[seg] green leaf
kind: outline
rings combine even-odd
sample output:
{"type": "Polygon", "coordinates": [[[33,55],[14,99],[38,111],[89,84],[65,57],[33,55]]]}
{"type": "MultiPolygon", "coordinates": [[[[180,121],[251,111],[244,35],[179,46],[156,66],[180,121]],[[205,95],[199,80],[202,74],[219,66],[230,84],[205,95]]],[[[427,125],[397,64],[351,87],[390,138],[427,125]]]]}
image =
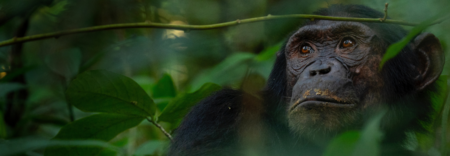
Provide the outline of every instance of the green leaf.
{"type": "Polygon", "coordinates": [[[176,89],[174,85],[173,81],[170,75],[168,74],[164,74],[163,76],[157,83],[153,88],[153,98],[160,98],[175,97],[176,95],[176,89]]]}
{"type": "Polygon", "coordinates": [[[442,126],[441,135],[441,140],[444,140],[441,146],[441,153],[442,155],[446,155],[449,153],[450,145],[447,138],[448,138],[449,134],[446,132],[448,132],[447,128],[449,127],[448,121],[450,112],[450,100],[448,97],[450,97],[450,92],[447,92],[447,97],[446,101],[443,107],[442,113],[441,128],[442,126]]]}
{"type": "Polygon", "coordinates": [[[158,151],[163,151],[164,146],[168,144],[168,142],[167,141],[155,140],[151,140],[143,144],[135,151],[134,155],[136,156],[153,155],[158,151]]]}
{"type": "Polygon", "coordinates": [[[89,71],[79,75],[71,82],[66,92],[67,101],[74,106],[83,111],[90,112],[101,112],[134,115],[145,117],[149,116],[153,117],[156,107],[153,101],[137,83],[128,77],[118,74],[106,71],[94,70],[96,71],[89,71]]]}
{"type": "Polygon", "coordinates": [[[433,121],[431,122],[423,122],[421,123],[424,128],[429,132],[433,132],[435,131],[433,126],[440,113],[444,107],[446,97],[447,89],[447,82],[448,76],[446,75],[440,75],[438,79],[435,82],[436,88],[436,92],[431,92],[429,93],[431,98],[432,105],[434,110],[430,116],[430,121],[433,121]]]}
{"type": "Polygon", "coordinates": [[[105,148],[108,150],[116,152],[120,152],[120,148],[113,146],[106,142],[97,140],[50,140],[41,138],[31,137],[27,137],[25,138],[20,138],[5,140],[0,140],[0,155],[4,156],[15,155],[24,155],[25,152],[42,149],[49,147],[62,146],[82,146],[101,147],[105,148]]]}
{"type": "Polygon", "coordinates": [[[356,145],[352,155],[355,156],[362,156],[360,155],[369,156],[379,156],[380,154],[380,149],[379,144],[383,135],[380,129],[380,125],[382,117],[387,113],[387,111],[383,111],[373,117],[366,125],[361,133],[361,135],[360,139],[356,145]]]}
{"type": "Polygon", "coordinates": [[[280,49],[283,44],[281,43],[280,43],[276,45],[265,49],[260,53],[256,56],[255,60],[258,61],[263,61],[268,60],[272,58],[274,58],[275,55],[280,49]]]}
{"type": "Polygon", "coordinates": [[[214,67],[206,71],[198,76],[192,83],[192,89],[196,89],[205,83],[213,83],[221,85],[229,85],[234,82],[236,82],[244,77],[250,63],[254,61],[255,55],[250,53],[237,53],[228,57],[223,61],[214,67]]]}
{"type": "Polygon", "coordinates": [[[24,88],[24,85],[23,85],[19,83],[0,83],[0,99],[5,96],[6,96],[7,93],[18,90],[24,88]]]}
{"type": "Polygon", "coordinates": [[[69,3],[68,0],[61,0],[57,2],[52,6],[48,9],[48,13],[52,14],[53,15],[57,15],[61,13],[62,11],[66,10],[65,8],[68,3],[69,3]]]}
{"type": "Polygon", "coordinates": [[[407,149],[413,151],[414,151],[419,147],[419,143],[418,138],[415,132],[407,132],[405,133],[406,135],[406,141],[405,139],[404,144],[403,146],[407,149]]]}
{"type": "Polygon", "coordinates": [[[326,150],[324,156],[348,156],[352,154],[353,150],[357,143],[360,138],[360,134],[361,135],[359,131],[348,131],[338,136],[331,141],[326,150]]]}
{"type": "Polygon", "coordinates": [[[73,77],[77,74],[78,74],[81,63],[81,53],[79,49],[70,49],[70,50],[62,52],[55,53],[46,57],[45,61],[47,65],[52,71],[61,75],[69,79],[73,77]]]}
{"type": "MultiPolygon", "coordinates": [[[[76,121],[67,125],[63,127],[60,131],[52,140],[94,140],[109,141],[120,133],[128,129],[136,126],[145,118],[138,116],[133,116],[117,114],[96,114],[76,121]]],[[[99,147],[75,146],[58,146],[54,147],[50,147],[45,150],[45,156],[59,155],[63,155],[67,156],[74,155],[97,155],[104,149],[99,147]]]]}
{"type": "Polygon", "coordinates": [[[221,86],[211,83],[205,83],[201,88],[196,91],[192,93],[188,93],[177,96],[176,98],[169,102],[169,103],[165,108],[161,114],[158,119],[158,121],[163,121],[172,123],[176,123],[177,122],[185,116],[191,108],[191,107],[195,105],[203,99],[210,95],[212,93],[217,91],[221,89],[221,86]]]}
{"type": "Polygon", "coordinates": [[[427,20],[414,27],[409,33],[408,35],[398,42],[390,45],[387,50],[382,59],[379,65],[379,70],[381,70],[385,63],[389,60],[393,58],[399,54],[404,47],[413,39],[420,33],[429,26],[435,21],[436,17],[427,20]]]}
{"type": "Polygon", "coordinates": [[[415,134],[417,141],[417,142],[419,149],[423,150],[424,149],[429,149],[435,146],[435,142],[436,136],[435,136],[430,133],[424,133],[416,132],[415,134]]]}

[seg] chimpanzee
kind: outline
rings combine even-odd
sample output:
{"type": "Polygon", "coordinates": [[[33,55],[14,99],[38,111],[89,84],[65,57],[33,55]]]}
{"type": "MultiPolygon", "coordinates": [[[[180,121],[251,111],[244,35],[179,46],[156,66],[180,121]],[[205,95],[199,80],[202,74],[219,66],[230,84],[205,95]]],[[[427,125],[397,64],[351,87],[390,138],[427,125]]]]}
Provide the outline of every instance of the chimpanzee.
{"type": "MultiPolygon", "coordinates": [[[[360,130],[366,122],[380,110],[388,110],[381,121],[381,129],[384,134],[381,141],[381,155],[409,155],[413,154],[402,146],[406,138],[405,132],[411,131],[415,132],[423,130],[422,122],[430,122],[429,116],[432,111],[431,93],[437,91],[435,82],[442,72],[444,64],[444,55],[439,41],[433,34],[423,33],[418,35],[394,58],[386,62],[383,68],[379,71],[379,64],[388,46],[400,40],[407,35],[407,31],[395,24],[340,21],[316,20],[307,22],[289,37],[278,53],[275,64],[264,90],[257,96],[238,90],[224,89],[205,99],[192,109],[176,131],[174,140],[168,154],[173,156],[214,155],[321,155],[331,139],[338,134],[348,130],[360,130]]],[[[316,15],[367,18],[380,18],[385,14],[361,5],[335,5],[316,11],[316,15]]]]}

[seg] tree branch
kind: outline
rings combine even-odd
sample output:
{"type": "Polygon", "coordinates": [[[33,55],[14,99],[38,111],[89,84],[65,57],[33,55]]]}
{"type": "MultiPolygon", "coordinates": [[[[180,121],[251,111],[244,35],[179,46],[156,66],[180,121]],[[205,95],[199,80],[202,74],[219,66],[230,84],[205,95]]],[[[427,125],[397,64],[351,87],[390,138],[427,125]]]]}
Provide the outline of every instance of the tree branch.
{"type": "Polygon", "coordinates": [[[172,142],[173,140],[173,139],[171,135],[160,125],[153,120],[148,118],[146,118],[146,119],[157,127],[163,132],[165,136],[169,138],[172,142]]]}
{"type": "MultiPolygon", "coordinates": [[[[364,18],[342,17],[323,16],[319,15],[301,14],[294,14],[290,15],[271,15],[260,17],[251,18],[221,23],[208,25],[177,25],[158,23],[136,23],[116,24],[97,26],[68,30],[50,33],[34,35],[30,36],[22,37],[17,37],[4,41],[0,42],[0,47],[26,42],[45,39],[50,38],[56,38],[67,35],[106,30],[117,29],[140,28],[152,28],[175,29],[188,31],[191,30],[202,30],[215,29],[233,26],[237,25],[264,21],[284,19],[294,19],[298,18],[303,19],[308,19],[312,20],[317,19],[325,20],[344,21],[368,22],[379,23],[386,23],[403,25],[412,26],[419,25],[416,23],[412,23],[404,21],[397,20],[387,19],[381,21],[380,18],[364,18]]],[[[444,18],[431,24],[432,25],[437,24],[441,22],[447,18],[444,18]]]]}

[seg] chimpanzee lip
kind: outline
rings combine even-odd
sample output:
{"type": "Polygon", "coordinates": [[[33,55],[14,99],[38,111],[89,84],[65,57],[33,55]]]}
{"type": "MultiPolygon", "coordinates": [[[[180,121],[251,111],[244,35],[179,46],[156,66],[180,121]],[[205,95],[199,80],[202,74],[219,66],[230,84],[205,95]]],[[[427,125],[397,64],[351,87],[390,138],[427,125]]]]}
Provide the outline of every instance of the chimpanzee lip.
{"type": "Polygon", "coordinates": [[[302,107],[321,106],[329,107],[346,108],[351,108],[357,105],[352,102],[340,101],[338,101],[332,98],[324,97],[313,97],[311,98],[306,98],[298,101],[292,105],[291,110],[291,111],[295,109],[297,107],[302,107]]]}

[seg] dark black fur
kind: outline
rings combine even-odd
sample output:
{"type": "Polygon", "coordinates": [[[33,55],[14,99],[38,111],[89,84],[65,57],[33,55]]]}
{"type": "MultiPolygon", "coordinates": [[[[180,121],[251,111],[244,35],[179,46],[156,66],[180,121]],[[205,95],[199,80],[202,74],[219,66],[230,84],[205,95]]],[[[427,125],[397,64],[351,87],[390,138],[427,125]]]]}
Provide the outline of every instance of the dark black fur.
{"type": "MultiPolygon", "coordinates": [[[[286,67],[286,60],[283,46],[280,51],[266,87],[259,97],[254,97],[241,91],[225,89],[216,93],[198,104],[186,117],[176,132],[175,139],[170,148],[169,155],[175,156],[182,155],[242,155],[249,151],[240,146],[247,140],[241,133],[243,124],[253,119],[252,114],[258,118],[257,122],[262,122],[263,132],[262,138],[264,142],[262,147],[253,149],[261,154],[270,155],[321,155],[324,149],[295,136],[286,125],[286,119],[283,115],[286,109],[285,98],[291,96],[286,91],[287,82],[286,67]]],[[[416,74],[414,70],[408,66],[411,62],[417,62],[418,58],[408,46],[395,58],[387,62],[382,71],[386,85],[383,93],[384,97],[388,97],[389,111],[386,117],[393,116],[401,116],[402,121],[388,121],[381,123],[385,134],[382,151],[386,153],[408,154],[400,146],[405,139],[404,131],[419,131],[423,130],[420,122],[429,122],[429,115],[432,111],[432,107],[430,93],[435,90],[435,83],[420,92],[414,88],[413,74],[416,74]]],[[[357,5],[334,5],[329,8],[320,10],[314,13],[319,15],[370,18],[382,18],[383,14],[368,7],[357,5]]],[[[383,40],[375,46],[385,49],[389,45],[398,41],[408,33],[398,25],[377,23],[363,23],[377,32],[377,36],[383,40]]],[[[318,20],[307,22],[306,25],[314,23],[318,20]]]]}

